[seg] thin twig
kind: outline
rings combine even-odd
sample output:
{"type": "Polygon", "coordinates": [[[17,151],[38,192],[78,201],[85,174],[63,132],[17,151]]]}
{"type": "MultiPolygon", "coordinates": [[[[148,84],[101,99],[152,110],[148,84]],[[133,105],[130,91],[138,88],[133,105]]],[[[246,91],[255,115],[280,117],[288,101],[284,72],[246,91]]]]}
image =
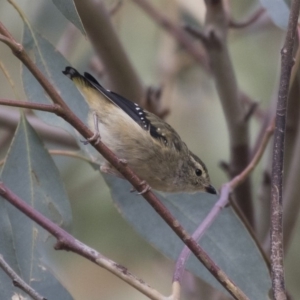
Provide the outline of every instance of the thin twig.
{"type": "MultiPolygon", "coordinates": [[[[248,299],[244,294],[234,283],[214,262],[208,255],[184,229],[155,195],[152,191],[149,190],[142,195],[147,201],[172,229],[177,235],[191,250],[197,258],[225,288],[235,299],[248,299]]],[[[26,53],[21,45],[11,39],[7,44],[12,50],[16,57],[20,59],[36,78],[56,105],[57,103],[62,108],[63,112],[60,116],[69,123],[81,134],[86,138],[90,138],[93,134],[68,107],[55,89],[38,69],[26,53]]],[[[93,142],[92,145],[106,160],[130,182],[137,191],[142,192],[145,184],[141,180],[130,168],[127,164],[122,163],[118,157],[112,152],[100,141],[97,143],[93,142]]],[[[5,35],[6,29],[1,22],[0,25],[0,33],[5,35]]]]}
{"type": "Polygon", "coordinates": [[[262,7],[260,8],[250,16],[248,20],[242,21],[236,21],[231,18],[229,21],[229,27],[232,28],[237,29],[241,29],[249,26],[256,22],[266,11],[265,8],[262,7]]]}
{"type": "Polygon", "coordinates": [[[173,36],[174,36],[180,45],[185,48],[186,51],[189,52],[192,57],[208,72],[210,72],[210,68],[208,62],[207,56],[204,50],[200,48],[191,39],[182,28],[173,23],[167,16],[157,9],[147,0],[131,0],[134,2],[141,8],[154,20],[173,36]]]}
{"type": "MultiPolygon", "coordinates": [[[[211,210],[193,234],[192,237],[198,241],[204,235],[205,231],[209,228],[223,208],[229,203],[229,197],[232,191],[240,185],[250,174],[258,164],[263,154],[274,131],[275,123],[274,125],[274,118],[266,130],[260,146],[257,151],[253,158],[247,167],[240,174],[236,176],[229,182],[223,185],[221,191],[220,197],[211,210]]],[[[180,254],[176,264],[174,273],[173,277],[173,281],[181,282],[183,277],[184,267],[187,260],[190,254],[190,250],[185,246],[180,254]]]]}
{"type": "Polygon", "coordinates": [[[0,268],[11,278],[14,285],[22,290],[31,297],[35,300],[47,300],[46,298],[42,296],[29,285],[16,273],[4,259],[2,255],[0,255],[0,268]]]}
{"type": "MultiPolygon", "coordinates": [[[[46,124],[36,117],[35,115],[26,113],[26,117],[30,124],[45,141],[57,144],[61,146],[68,147],[72,149],[78,149],[77,143],[74,137],[73,137],[68,133],[62,129],[52,126],[46,124]]],[[[2,106],[0,110],[0,127],[3,128],[8,129],[12,131],[16,128],[20,118],[20,114],[18,110],[9,108],[2,106]]]]}
{"type": "Polygon", "coordinates": [[[291,71],[293,64],[293,51],[300,6],[300,0],[293,0],[291,4],[290,14],[288,28],[284,45],[281,51],[281,71],[277,105],[276,114],[276,124],[274,136],[274,143],[272,159],[271,193],[271,263],[272,283],[273,295],[275,300],[283,300],[287,299],[285,284],[283,260],[283,240],[282,215],[283,211],[282,206],[283,165],[284,155],[284,147],[286,120],[287,101],[291,71]]]}
{"type": "Polygon", "coordinates": [[[19,107],[37,110],[42,111],[50,112],[51,113],[56,113],[54,114],[59,115],[64,112],[63,111],[60,106],[56,104],[52,105],[45,104],[35,103],[24,101],[20,101],[8,99],[0,99],[0,104],[2,105],[14,107],[19,107]]]}
{"type": "Polygon", "coordinates": [[[128,269],[121,265],[107,258],[95,250],[89,247],[73,237],[73,236],[48,219],[39,212],[29,205],[9,189],[2,183],[0,181],[0,195],[34,221],[54,236],[57,240],[55,247],[56,250],[62,250],[71,251],[80,255],[111,272],[112,273],[132,286],[151,299],[164,300],[167,298],[149,286],[142,280],[138,278],[128,271],[128,269]]]}

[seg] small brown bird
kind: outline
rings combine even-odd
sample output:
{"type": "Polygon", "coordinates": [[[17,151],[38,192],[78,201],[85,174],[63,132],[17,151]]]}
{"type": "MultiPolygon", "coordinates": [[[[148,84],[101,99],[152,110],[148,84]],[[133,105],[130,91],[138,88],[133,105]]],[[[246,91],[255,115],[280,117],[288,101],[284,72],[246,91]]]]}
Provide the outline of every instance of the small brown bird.
{"type": "MultiPolygon", "coordinates": [[[[216,190],[210,183],[209,175],[205,164],[195,155],[191,152],[173,128],[168,124],[155,115],[145,110],[135,103],[121,96],[102,87],[92,75],[85,73],[83,77],[78,71],[71,67],[66,67],[63,73],[73,81],[86,100],[90,108],[89,123],[90,128],[100,132],[102,142],[120,158],[126,161],[131,168],[140,178],[144,180],[155,190],[166,192],[191,192],[204,191],[212,194],[216,194],[216,190]]],[[[119,174],[107,161],[105,165],[100,168],[106,173],[119,174]]],[[[98,136],[96,132],[92,138],[98,136]]]]}

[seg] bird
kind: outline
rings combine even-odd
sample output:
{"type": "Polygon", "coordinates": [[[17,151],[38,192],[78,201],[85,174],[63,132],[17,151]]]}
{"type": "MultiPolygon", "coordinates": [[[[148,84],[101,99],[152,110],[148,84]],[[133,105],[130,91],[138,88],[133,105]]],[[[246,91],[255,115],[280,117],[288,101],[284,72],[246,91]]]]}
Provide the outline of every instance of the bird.
{"type": "MultiPolygon", "coordinates": [[[[212,194],[217,194],[216,190],[211,184],[207,168],[201,159],[191,152],[175,130],[167,123],[154,114],[144,109],[139,105],[114,92],[106,89],[90,74],[86,72],[82,75],[72,67],[68,66],[62,73],[71,79],[83,96],[90,109],[88,120],[88,126],[96,133],[87,141],[94,141],[100,136],[101,141],[134,171],[143,181],[147,183],[147,188],[144,192],[151,188],[158,191],[170,193],[185,193],[206,192],[212,194]]],[[[123,176],[108,162],[105,160],[101,167],[101,172],[112,174],[121,177],[123,176]]]]}

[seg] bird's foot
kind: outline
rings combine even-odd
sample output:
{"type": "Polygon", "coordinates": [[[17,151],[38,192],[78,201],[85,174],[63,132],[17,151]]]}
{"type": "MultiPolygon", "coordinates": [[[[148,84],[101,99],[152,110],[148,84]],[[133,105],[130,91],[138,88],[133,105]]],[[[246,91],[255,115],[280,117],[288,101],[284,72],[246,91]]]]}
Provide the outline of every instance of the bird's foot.
{"type": "Polygon", "coordinates": [[[85,145],[87,145],[89,143],[94,143],[94,145],[98,144],[101,140],[101,138],[99,130],[99,126],[98,117],[96,113],[97,112],[93,112],[93,116],[94,126],[95,130],[93,135],[91,137],[84,141],[80,141],[85,145]]]}

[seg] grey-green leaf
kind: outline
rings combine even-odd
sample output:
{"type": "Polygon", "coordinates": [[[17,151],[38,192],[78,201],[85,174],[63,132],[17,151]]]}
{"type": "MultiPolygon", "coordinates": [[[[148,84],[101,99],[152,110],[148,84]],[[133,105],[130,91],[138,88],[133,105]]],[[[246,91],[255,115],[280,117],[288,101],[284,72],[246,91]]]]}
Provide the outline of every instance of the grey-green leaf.
{"type": "MultiPolygon", "coordinates": [[[[255,243],[242,223],[231,208],[226,208],[221,213],[209,229],[199,243],[209,255],[229,276],[243,291],[250,299],[268,299],[268,294],[271,284],[269,273],[265,262],[255,243]]],[[[184,245],[183,243],[145,200],[140,196],[130,193],[131,186],[127,181],[110,176],[105,175],[105,179],[110,188],[113,200],[118,209],[127,221],[133,226],[135,230],[157,249],[172,260],[176,261],[184,245]]],[[[172,194],[164,196],[158,195],[162,202],[191,235],[208,213],[216,201],[217,196],[205,193],[198,193],[196,194],[172,194]]],[[[213,286],[218,288],[223,289],[213,276],[206,270],[196,258],[192,255],[187,264],[187,269],[213,286]]]]}
{"type": "MultiPolygon", "coordinates": [[[[85,101],[72,82],[64,75],[62,73],[66,66],[70,65],[68,61],[54,48],[52,44],[43,37],[32,28],[24,24],[23,43],[24,48],[34,61],[38,68],[54,86],[64,100],[75,114],[84,122],[86,121],[88,112],[88,107],[85,101]]],[[[22,77],[24,89],[28,100],[32,102],[47,104],[53,104],[53,103],[47,94],[29,70],[22,64],[22,77]]],[[[75,132],[71,126],[62,119],[51,113],[36,111],[36,114],[45,122],[51,125],[59,127],[66,130],[71,134],[75,136],[75,132]]]]}
{"type": "Polygon", "coordinates": [[[76,8],[75,4],[73,0],[63,0],[65,1],[57,0],[52,0],[54,4],[62,14],[80,30],[83,35],[86,35],[84,28],[76,8]]]}
{"type": "MultiPolygon", "coordinates": [[[[1,180],[9,188],[35,209],[64,228],[69,228],[71,221],[71,211],[66,191],[63,185],[58,171],[51,157],[42,144],[38,136],[25,119],[23,116],[16,132],[2,171],[1,180]]],[[[29,284],[34,288],[42,295],[48,299],[73,299],[70,295],[49,270],[46,261],[45,251],[46,247],[53,246],[54,241],[47,232],[4,199],[0,198],[0,235],[1,239],[0,248],[0,252],[13,269],[29,284]]],[[[11,284],[11,281],[4,272],[0,269],[0,291],[1,299],[12,299],[12,294],[21,292],[11,284]]]]}
{"type": "Polygon", "coordinates": [[[277,26],[282,29],[286,30],[287,28],[289,16],[289,7],[285,1],[283,0],[260,0],[261,4],[267,11],[267,12],[272,19],[276,26],[277,26]]]}

